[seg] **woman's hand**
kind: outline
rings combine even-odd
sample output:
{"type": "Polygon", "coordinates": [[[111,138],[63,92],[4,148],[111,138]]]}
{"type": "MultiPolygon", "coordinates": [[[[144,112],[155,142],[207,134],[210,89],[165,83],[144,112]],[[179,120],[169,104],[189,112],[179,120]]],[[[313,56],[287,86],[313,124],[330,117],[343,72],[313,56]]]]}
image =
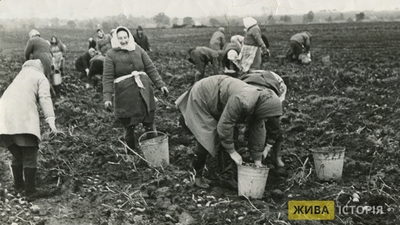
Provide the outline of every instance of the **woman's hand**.
{"type": "Polygon", "coordinates": [[[164,96],[168,96],[169,92],[168,88],[165,86],[161,87],[160,89],[164,96]]]}
{"type": "Polygon", "coordinates": [[[234,160],[236,164],[241,165],[243,162],[242,157],[235,151],[231,153],[229,153],[229,154],[232,159],[233,160],[234,160]]]}
{"type": "Polygon", "coordinates": [[[269,154],[271,147],[272,149],[272,145],[268,144],[267,144],[262,154],[264,160],[268,155],[268,152],[269,154]]]}
{"type": "Polygon", "coordinates": [[[104,103],[105,109],[107,109],[108,110],[112,108],[112,102],[111,101],[107,101],[104,103]]]}

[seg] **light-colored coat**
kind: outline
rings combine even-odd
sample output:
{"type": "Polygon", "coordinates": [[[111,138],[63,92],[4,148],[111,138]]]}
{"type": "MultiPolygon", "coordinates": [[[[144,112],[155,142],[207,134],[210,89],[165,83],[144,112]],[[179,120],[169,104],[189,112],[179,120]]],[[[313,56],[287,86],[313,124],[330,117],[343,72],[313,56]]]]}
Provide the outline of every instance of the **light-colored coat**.
{"type": "Polygon", "coordinates": [[[37,103],[39,103],[44,114],[45,118],[54,117],[53,103],[52,102],[50,92],[50,85],[48,80],[43,73],[43,67],[40,60],[28,60],[23,66],[22,70],[15,78],[0,98],[0,135],[29,134],[35,135],[40,140],[41,136],[40,131],[40,122],[37,103]]]}

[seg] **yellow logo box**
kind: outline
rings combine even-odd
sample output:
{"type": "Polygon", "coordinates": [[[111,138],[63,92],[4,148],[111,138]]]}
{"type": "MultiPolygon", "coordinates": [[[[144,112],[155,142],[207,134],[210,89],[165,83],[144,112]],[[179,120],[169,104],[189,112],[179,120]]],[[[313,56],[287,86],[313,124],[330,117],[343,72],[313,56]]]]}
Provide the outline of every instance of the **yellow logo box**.
{"type": "Polygon", "coordinates": [[[291,220],[334,220],[335,216],[335,205],[334,201],[330,200],[321,201],[311,200],[293,200],[288,202],[288,219],[291,220]]]}

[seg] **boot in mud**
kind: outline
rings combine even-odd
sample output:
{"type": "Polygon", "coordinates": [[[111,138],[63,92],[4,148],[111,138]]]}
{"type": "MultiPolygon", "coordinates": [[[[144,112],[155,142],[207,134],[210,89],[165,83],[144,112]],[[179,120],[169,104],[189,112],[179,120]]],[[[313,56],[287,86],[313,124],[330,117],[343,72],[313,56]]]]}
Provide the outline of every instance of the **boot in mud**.
{"type": "Polygon", "coordinates": [[[195,177],[195,186],[200,187],[198,188],[208,189],[210,186],[208,181],[203,177],[203,173],[205,166],[206,160],[208,155],[208,151],[199,143],[198,142],[196,147],[195,154],[195,155],[192,161],[192,166],[196,172],[195,177]]]}
{"type": "Polygon", "coordinates": [[[272,160],[273,163],[276,168],[283,167],[285,166],[284,162],[282,161],[281,152],[282,146],[282,142],[278,141],[280,142],[275,142],[272,148],[271,156],[272,160]]]}
{"type": "Polygon", "coordinates": [[[220,169],[220,186],[231,190],[237,190],[238,186],[237,179],[237,168],[235,163],[231,158],[228,153],[224,150],[220,150],[218,154],[218,158],[220,169]]]}
{"type": "Polygon", "coordinates": [[[25,187],[23,176],[23,166],[21,165],[13,165],[11,166],[14,180],[14,188],[15,192],[20,193],[21,193],[24,191],[25,187]]]}
{"type": "Polygon", "coordinates": [[[26,197],[28,201],[33,201],[37,199],[47,197],[49,196],[49,192],[47,191],[41,190],[36,188],[36,183],[35,185],[36,178],[37,168],[24,168],[25,184],[25,197],[26,197]]]}

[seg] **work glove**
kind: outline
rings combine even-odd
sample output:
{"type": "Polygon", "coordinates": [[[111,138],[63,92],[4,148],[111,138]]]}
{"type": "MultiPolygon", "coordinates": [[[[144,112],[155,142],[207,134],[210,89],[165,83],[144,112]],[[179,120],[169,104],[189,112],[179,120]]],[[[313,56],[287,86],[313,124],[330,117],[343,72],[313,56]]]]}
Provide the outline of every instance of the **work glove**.
{"type": "Polygon", "coordinates": [[[236,164],[241,165],[243,162],[242,157],[235,151],[231,152],[233,153],[229,153],[229,154],[232,159],[233,160],[234,160],[236,164]]]}

